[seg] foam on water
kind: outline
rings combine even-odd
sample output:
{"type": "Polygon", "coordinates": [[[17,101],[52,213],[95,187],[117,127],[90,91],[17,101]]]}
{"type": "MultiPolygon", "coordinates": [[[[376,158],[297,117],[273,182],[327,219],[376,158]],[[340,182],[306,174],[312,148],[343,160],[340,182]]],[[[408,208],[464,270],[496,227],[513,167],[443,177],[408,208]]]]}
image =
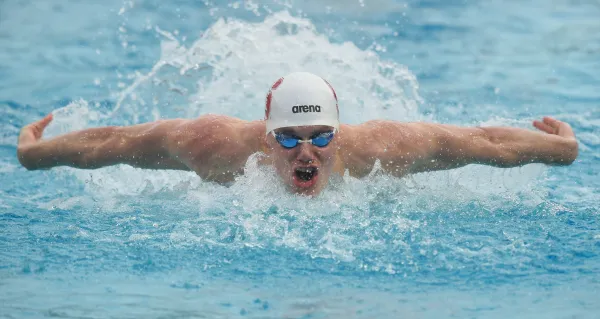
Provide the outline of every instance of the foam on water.
{"type": "Polygon", "coordinates": [[[363,51],[350,42],[338,44],[332,43],[325,35],[319,34],[310,20],[291,16],[288,12],[284,11],[266,17],[263,22],[254,23],[233,19],[220,19],[203,33],[188,49],[172,33],[156,29],[164,37],[161,47],[161,57],[150,73],[138,77],[130,87],[119,93],[117,107],[111,115],[120,119],[152,119],[152,115],[193,117],[210,112],[219,113],[249,119],[263,118],[266,89],[278,78],[288,73],[300,70],[316,73],[327,79],[339,92],[342,121],[352,123],[362,122],[367,119],[384,118],[403,120],[422,119],[417,107],[421,100],[418,94],[418,84],[413,74],[405,67],[389,61],[383,61],[372,51],[363,51]]]}

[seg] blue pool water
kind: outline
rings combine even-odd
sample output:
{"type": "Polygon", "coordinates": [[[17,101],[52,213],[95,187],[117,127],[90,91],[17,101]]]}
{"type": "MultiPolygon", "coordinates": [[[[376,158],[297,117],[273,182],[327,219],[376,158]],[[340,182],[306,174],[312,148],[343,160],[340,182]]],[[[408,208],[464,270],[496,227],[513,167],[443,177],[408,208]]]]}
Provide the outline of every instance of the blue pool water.
{"type": "Polygon", "coordinates": [[[0,3],[0,317],[13,318],[468,318],[599,318],[600,308],[600,46],[600,4],[592,0],[466,1],[228,1],[4,1],[0,3]],[[351,124],[378,117],[404,121],[422,120],[467,125],[508,125],[527,128],[532,120],[548,114],[572,124],[580,143],[580,157],[571,167],[547,167],[535,164],[509,170],[473,165],[450,171],[421,174],[399,180],[375,174],[362,180],[337,178],[319,199],[297,198],[283,192],[271,170],[260,168],[250,158],[245,175],[229,188],[203,182],[192,173],[142,170],[121,166],[86,171],[67,168],[27,172],[16,161],[16,139],[21,126],[54,110],[55,120],[47,130],[48,137],[73,130],[103,125],[123,125],[171,117],[191,118],[209,112],[260,119],[266,88],[279,76],[295,70],[308,70],[328,78],[339,94],[342,120],[351,124]]]}

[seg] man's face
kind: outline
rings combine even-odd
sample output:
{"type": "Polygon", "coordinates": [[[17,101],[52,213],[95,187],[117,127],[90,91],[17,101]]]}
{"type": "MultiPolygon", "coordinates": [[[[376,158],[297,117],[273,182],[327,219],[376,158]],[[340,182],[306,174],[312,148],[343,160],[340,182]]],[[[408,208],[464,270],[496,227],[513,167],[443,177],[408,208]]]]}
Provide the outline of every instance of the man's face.
{"type": "MultiPolygon", "coordinates": [[[[298,145],[292,148],[285,148],[269,133],[268,142],[272,151],[274,166],[286,185],[292,192],[305,195],[317,195],[326,186],[335,162],[336,147],[336,138],[335,136],[327,146],[321,147],[308,143],[298,143],[298,145]]],[[[318,136],[323,133],[332,132],[334,128],[327,126],[301,126],[295,127],[282,128],[275,130],[275,134],[283,133],[287,136],[297,137],[303,140],[308,140],[318,136]]]]}

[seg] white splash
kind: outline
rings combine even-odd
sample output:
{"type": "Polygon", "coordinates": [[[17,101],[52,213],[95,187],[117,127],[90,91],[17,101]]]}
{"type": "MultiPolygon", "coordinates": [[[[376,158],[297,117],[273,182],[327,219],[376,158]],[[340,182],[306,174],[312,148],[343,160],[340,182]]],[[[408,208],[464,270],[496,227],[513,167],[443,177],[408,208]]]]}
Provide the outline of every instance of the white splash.
{"type": "Polygon", "coordinates": [[[184,47],[172,33],[156,29],[164,37],[161,47],[161,58],[149,73],[138,77],[131,86],[119,93],[117,104],[110,117],[133,119],[148,118],[150,105],[157,110],[155,114],[173,116],[193,117],[210,112],[236,116],[246,119],[260,119],[264,113],[264,99],[268,88],[278,78],[288,73],[299,70],[313,72],[327,79],[336,89],[340,101],[341,117],[344,122],[357,123],[367,119],[384,118],[402,120],[413,120],[422,119],[417,107],[422,101],[418,93],[418,83],[414,75],[404,66],[388,61],[382,61],[373,50],[362,51],[351,43],[333,43],[325,35],[319,34],[310,20],[295,17],[284,11],[269,16],[261,23],[251,23],[234,19],[220,19],[203,33],[201,37],[188,48],[184,47]]]}

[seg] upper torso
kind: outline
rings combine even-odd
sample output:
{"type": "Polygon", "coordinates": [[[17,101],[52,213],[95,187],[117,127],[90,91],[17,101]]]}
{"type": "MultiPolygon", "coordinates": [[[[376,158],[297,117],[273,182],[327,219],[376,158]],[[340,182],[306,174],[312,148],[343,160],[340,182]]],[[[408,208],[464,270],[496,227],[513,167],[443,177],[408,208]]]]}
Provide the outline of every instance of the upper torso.
{"type": "MultiPolygon", "coordinates": [[[[217,128],[183,144],[180,154],[183,156],[182,161],[191,169],[204,179],[222,183],[228,183],[234,180],[235,176],[242,174],[247,161],[250,156],[257,153],[264,153],[260,164],[269,165],[271,152],[267,142],[265,121],[246,121],[230,117],[219,116],[217,128]],[[206,139],[212,139],[212,143],[207,147],[206,139]]],[[[367,175],[373,168],[377,159],[385,159],[386,145],[381,145],[386,136],[378,136],[372,128],[373,124],[366,123],[358,125],[341,125],[339,132],[335,135],[337,151],[333,172],[342,175],[347,171],[351,176],[360,177],[367,175]]],[[[406,173],[397,169],[394,175],[402,176],[406,173]]]]}

